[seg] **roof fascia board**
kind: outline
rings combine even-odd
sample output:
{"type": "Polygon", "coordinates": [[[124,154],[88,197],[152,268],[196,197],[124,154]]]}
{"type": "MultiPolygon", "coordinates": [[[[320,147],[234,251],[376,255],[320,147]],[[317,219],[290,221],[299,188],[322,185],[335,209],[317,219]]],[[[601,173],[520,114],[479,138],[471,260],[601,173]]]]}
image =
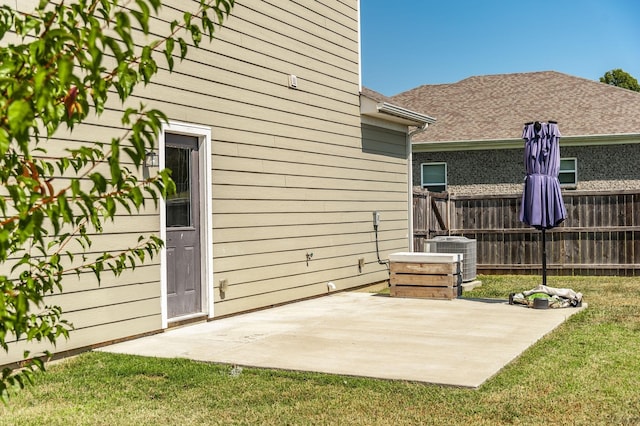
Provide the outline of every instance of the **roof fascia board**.
{"type": "MultiPolygon", "coordinates": [[[[519,138],[517,139],[493,140],[476,140],[433,142],[413,142],[412,147],[413,152],[434,152],[457,151],[485,150],[508,149],[521,148],[523,145],[523,140],[519,138]]],[[[561,137],[561,146],[590,146],[620,144],[633,144],[640,143],[640,134],[614,134],[610,135],[582,136],[575,136],[561,137]]]]}

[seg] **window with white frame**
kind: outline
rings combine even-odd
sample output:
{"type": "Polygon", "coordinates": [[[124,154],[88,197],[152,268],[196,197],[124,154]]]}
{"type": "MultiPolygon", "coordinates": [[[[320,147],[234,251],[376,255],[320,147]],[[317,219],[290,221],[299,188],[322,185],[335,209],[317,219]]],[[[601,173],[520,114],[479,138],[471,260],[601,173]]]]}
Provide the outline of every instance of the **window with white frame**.
{"type": "Polygon", "coordinates": [[[445,162],[430,162],[430,163],[421,163],[421,186],[431,192],[443,192],[447,190],[447,167],[445,162]]]}
{"type": "Polygon", "coordinates": [[[576,188],[578,180],[577,169],[577,158],[561,158],[560,163],[559,180],[561,187],[570,188],[576,188]]]}

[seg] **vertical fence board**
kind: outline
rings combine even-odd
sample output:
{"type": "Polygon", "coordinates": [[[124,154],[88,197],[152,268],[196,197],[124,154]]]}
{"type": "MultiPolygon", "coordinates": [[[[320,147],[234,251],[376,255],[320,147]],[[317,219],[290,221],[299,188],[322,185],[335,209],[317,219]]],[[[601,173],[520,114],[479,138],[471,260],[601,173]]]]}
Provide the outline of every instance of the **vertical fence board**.
{"type": "MultiPolygon", "coordinates": [[[[579,191],[566,191],[563,196],[567,210],[567,219],[558,227],[547,231],[547,262],[549,274],[587,274],[591,275],[610,274],[640,275],[640,191],[629,190],[610,193],[579,191]]],[[[520,273],[541,273],[541,232],[527,226],[519,221],[520,195],[444,196],[414,189],[414,250],[424,249],[424,241],[437,235],[462,235],[477,240],[477,270],[520,273]],[[445,226],[441,228],[433,211],[434,206],[438,209],[445,226]]]]}

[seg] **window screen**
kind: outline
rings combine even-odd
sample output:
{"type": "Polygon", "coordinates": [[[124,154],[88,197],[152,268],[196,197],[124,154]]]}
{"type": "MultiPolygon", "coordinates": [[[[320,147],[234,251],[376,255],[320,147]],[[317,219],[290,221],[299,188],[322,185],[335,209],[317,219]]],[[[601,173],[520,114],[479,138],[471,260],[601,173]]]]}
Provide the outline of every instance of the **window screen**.
{"type": "Polygon", "coordinates": [[[560,161],[560,165],[559,180],[561,187],[575,187],[577,184],[577,158],[562,158],[560,161]]]}
{"type": "Polygon", "coordinates": [[[421,166],[421,176],[422,187],[432,192],[443,192],[447,190],[447,172],[446,163],[442,162],[434,162],[432,163],[423,163],[421,166]]]}

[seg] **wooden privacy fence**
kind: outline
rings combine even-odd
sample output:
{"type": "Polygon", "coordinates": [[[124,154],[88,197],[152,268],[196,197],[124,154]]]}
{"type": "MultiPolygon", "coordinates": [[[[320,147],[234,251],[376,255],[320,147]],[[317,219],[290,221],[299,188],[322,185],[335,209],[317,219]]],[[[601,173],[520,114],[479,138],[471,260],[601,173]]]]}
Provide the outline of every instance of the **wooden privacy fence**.
{"type": "MultiPolygon", "coordinates": [[[[479,273],[515,273],[538,274],[542,271],[541,232],[518,221],[521,195],[477,195],[469,196],[440,194],[414,189],[413,200],[414,251],[424,251],[426,240],[441,235],[465,236],[477,241],[477,269],[479,273]]],[[[604,193],[589,191],[565,191],[563,196],[568,216],[563,224],[546,232],[547,272],[552,275],[640,275],[640,190],[630,190],[604,193]]]]}

